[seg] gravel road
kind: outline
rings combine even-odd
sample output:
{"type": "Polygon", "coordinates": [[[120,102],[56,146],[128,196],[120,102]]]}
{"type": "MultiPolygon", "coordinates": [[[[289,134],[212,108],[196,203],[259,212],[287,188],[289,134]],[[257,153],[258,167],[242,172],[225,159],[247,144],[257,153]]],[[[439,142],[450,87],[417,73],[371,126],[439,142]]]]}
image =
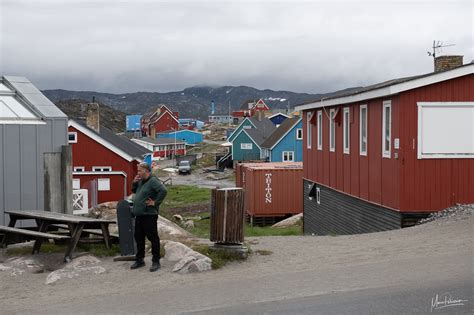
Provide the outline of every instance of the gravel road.
{"type": "MultiPolygon", "coordinates": [[[[324,295],[392,287],[410,288],[430,280],[448,284],[451,279],[462,279],[473,284],[473,220],[471,213],[456,217],[450,217],[407,229],[368,234],[345,236],[301,236],[248,238],[254,253],[258,250],[269,250],[273,253],[267,256],[254,254],[245,262],[230,264],[221,269],[199,274],[180,275],[171,272],[172,263],[163,260],[163,269],[151,275],[146,268],[136,271],[129,270],[130,263],[113,261],[109,258],[103,259],[102,264],[107,270],[105,274],[85,276],[61,281],[54,285],[45,285],[46,274],[25,274],[12,276],[0,271],[0,308],[3,314],[20,312],[33,313],[156,313],[171,314],[197,311],[219,313],[222,308],[238,309],[240,305],[264,305],[271,302],[282,303],[286,300],[295,300],[324,295]]],[[[460,288],[451,287],[451,293],[461,295],[460,288]]],[[[429,312],[429,301],[423,301],[421,306],[429,312]]],[[[0,262],[6,258],[0,254],[0,262]]]]}

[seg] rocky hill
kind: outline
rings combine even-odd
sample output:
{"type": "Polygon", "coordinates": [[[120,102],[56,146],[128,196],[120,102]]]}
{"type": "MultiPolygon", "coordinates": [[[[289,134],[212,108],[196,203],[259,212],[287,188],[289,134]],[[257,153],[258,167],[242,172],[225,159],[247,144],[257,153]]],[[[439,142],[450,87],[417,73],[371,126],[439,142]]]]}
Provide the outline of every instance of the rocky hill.
{"type": "Polygon", "coordinates": [[[286,108],[289,104],[291,108],[295,105],[318,98],[324,94],[314,94],[298,93],[287,91],[259,90],[251,87],[243,86],[231,86],[215,87],[203,86],[187,88],[181,91],[164,93],[150,92],[142,92],[119,94],[115,94],[87,91],[49,90],[42,91],[50,100],[56,103],[62,100],[79,99],[91,101],[93,97],[98,101],[124,113],[131,114],[142,114],[150,111],[159,104],[166,104],[173,110],[180,111],[180,117],[184,118],[191,117],[205,119],[210,115],[211,105],[211,101],[214,100],[216,105],[216,114],[228,114],[230,105],[231,111],[238,109],[245,100],[262,98],[273,109],[286,108]]]}
{"type": "MultiPolygon", "coordinates": [[[[100,124],[117,133],[124,132],[125,128],[125,118],[126,114],[122,112],[112,108],[100,102],[99,101],[100,109],[100,124]]],[[[68,100],[62,100],[54,102],[69,118],[74,119],[80,119],[85,117],[86,115],[85,111],[83,111],[83,106],[89,102],[82,99],[70,99],[68,100]]]]}

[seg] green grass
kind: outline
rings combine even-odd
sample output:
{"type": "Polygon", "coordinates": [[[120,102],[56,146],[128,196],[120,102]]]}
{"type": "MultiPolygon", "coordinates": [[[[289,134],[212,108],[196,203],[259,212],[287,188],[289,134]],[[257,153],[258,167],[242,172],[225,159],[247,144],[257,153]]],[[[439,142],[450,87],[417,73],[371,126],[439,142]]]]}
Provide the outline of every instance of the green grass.
{"type": "Polygon", "coordinates": [[[210,250],[208,245],[195,245],[190,248],[212,259],[212,269],[218,269],[224,266],[228,263],[234,261],[245,260],[234,253],[228,251],[218,250],[210,250]]]}
{"type": "Polygon", "coordinates": [[[168,193],[165,199],[160,207],[160,210],[165,210],[171,208],[181,207],[194,204],[210,203],[211,190],[207,188],[201,188],[193,186],[181,185],[167,187],[168,193]]]}

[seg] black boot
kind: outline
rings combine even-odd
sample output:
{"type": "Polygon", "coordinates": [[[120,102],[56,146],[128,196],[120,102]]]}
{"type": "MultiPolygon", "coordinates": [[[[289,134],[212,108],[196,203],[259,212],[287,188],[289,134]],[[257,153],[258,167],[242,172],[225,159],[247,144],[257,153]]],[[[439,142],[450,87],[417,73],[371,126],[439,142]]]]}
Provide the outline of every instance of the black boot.
{"type": "Polygon", "coordinates": [[[154,272],[160,269],[161,266],[159,262],[153,262],[151,268],[150,267],[150,272],[154,272]]]}
{"type": "Polygon", "coordinates": [[[130,269],[135,269],[145,266],[145,262],[142,260],[137,260],[134,262],[135,263],[131,265],[130,269]]]}

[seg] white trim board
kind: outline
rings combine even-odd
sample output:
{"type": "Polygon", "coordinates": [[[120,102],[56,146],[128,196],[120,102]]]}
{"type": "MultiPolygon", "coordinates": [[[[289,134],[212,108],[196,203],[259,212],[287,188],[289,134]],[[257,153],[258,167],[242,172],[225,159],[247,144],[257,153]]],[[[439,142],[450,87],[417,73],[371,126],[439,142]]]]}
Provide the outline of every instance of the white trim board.
{"type": "Polygon", "coordinates": [[[428,76],[380,88],[352,95],[325,100],[324,97],[322,100],[304,105],[296,106],[295,109],[299,111],[324,107],[329,106],[358,102],[391,95],[436,83],[445,81],[474,73],[474,64],[470,64],[458,68],[433,74],[428,76]]]}
{"type": "Polygon", "coordinates": [[[270,119],[279,115],[286,116],[284,117],[289,118],[291,117],[283,113],[278,112],[278,113],[272,115],[267,117],[269,119],[270,119]]]}

